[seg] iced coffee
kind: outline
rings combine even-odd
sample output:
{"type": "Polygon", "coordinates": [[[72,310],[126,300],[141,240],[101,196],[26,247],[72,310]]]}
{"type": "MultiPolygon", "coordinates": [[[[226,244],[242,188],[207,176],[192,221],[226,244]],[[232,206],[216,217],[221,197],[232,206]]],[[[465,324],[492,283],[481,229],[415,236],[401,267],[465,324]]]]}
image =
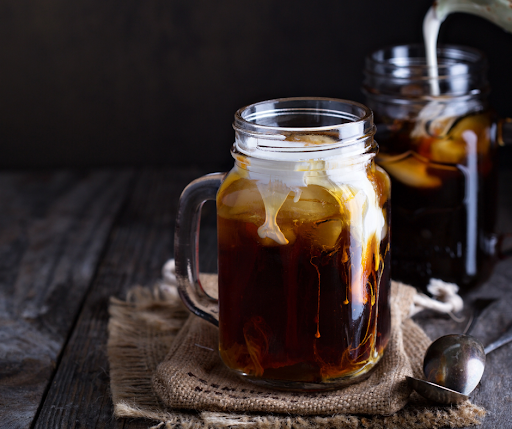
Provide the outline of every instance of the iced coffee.
{"type": "MultiPolygon", "coordinates": [[[[220,354],[227,366],[251,378],[265,380],[271,385],[274,379],[309,384],[334,382],[368,371],[382,354],[390,333],[389,298],[389,206],[390,184],[386,174],[372,162],[361,162],[344,170],[298,172],[262,177],[253,174],[247,160],[238,155],[236,165],[221,187],[217,198],[218,226],[220,354]]],[[[302,136],[305,145],[311,141],[310,136],[302,136]]],[[[324,143],[329,137],[321,136],[324,143]]]]}
{"type": "Polygon", "coordinates": [[[204,176],[190,183],[182,193],[177,218],[175,248],[177,278],[181,297],[191,311],[219,327],[219,354],[226,366],[240,376],[255,383],[286,390],[315,391],[334,388],[361,380],[368,375],[382,357],[391,333],[390,304],[390,181],[386,172],[374,163],[378,149],[373,137],[375,132],[372,112],[365,106],[350,101],[324,98],[287,98],[253,104],[236,112],[234,121],[235,141],[231,152],[235,162],[233,169],[226,175],[219,173],[204,176]],[[207,296],[198,280],[196,240],[199,208],[205,200],[215,198],[217,203],[218,265],[218,301],[207,296]]]}
{"type": "Polygon", "coordinates": [[[462,288],[471,286],[480,278],[487,276],[490,269],[489,256],[493,251],[493,237],[496,201],[494,158],[495,147],[491,140],[491,114],[484,111],[460,117],[449,118],[446,132],[431,125],[428,133],[414,134],[419,122],[393,120],[385,117],[378,119],[389,124],[387,136],[380,136],[381,153],[378,162],[392,177],[394,202],[393,219],[394,261],[393,274],[396,279],[420,286],[428,284],[431,278],[440,278],[445,281],[458,284],[462,288]]]}
{"type": "Polygon", "coordinates": [[[407,45],[377,51],[367,58],[365,86],[368,106],[374,111],[377,128],[376,139],[380,148],[377,163],[385,169],[391,177],[393,189],[393,245],[392,278],[424,289],[432,278],[459,285],[463,292],[485,280],[490,274],[496,250],[496,237],[494,233],[496,209],[496,146],[493,136],[493,116],[486,103],[488,85],[485,77],[486,65],[484,58],[478,51],[467,48],[449,46],[438,49],[439,62],[436,83],[439,93],[432,96],[432,81],[423,46],[407,45]]]}

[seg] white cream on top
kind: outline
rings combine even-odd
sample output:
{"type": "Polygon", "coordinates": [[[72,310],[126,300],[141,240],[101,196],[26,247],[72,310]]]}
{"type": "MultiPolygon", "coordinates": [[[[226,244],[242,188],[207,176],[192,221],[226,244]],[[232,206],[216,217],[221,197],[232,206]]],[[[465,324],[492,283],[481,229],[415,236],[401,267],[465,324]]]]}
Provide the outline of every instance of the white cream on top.
{"type": "MultiPolygon", "coordinates": [[[[358,157],[346,156],[347,148],[344,153],[338,152],[333,155],[320,159],[314,159],[293,163],[293,169],[284,170],[279,168],[279,162],[274,165],[270,162],[253,159],[245,171],[241,174],[256,182],[264,204],[266,218],[264,224],[258,229],[258,233],[261,238],[270,238],[281,245],[287,245],[288,241],[277,223],[277,215],[282,206],[290,193],[294,193],[294,201],[298,203],[301,193],[301,188],[311,185],[316,185],[325,188],[338,202],[340,206],[349,216],[351,234],[363,246],[363,255],[365,255],[372,235],[375,235],[378,244],[386,234],[386,224],[382,210],[379,205],[379,197],[367,175],[367,163],[371,161],[369,156],[359,152],[358,157]]],[[[301,135],[303,145],[311,146],[315,136],[301,135]]],[[[327,137],[321,135],[323,144],[327,137]]],[[[300,143],[294,139],[295,144],[300,143]]],[[[280,159],[278,155],[275,160],[280,159]]]]}

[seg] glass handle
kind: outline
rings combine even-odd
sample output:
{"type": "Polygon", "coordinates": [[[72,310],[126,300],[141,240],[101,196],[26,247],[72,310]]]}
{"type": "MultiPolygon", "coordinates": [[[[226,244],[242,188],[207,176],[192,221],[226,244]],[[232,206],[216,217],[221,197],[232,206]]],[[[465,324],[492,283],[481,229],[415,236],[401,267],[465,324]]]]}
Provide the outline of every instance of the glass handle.
{"type": "Polygon", "coordinates": [[[206,200],[216,200],[216,195],[226,173],[214,173],[199,178],[191,182],[183,191],[180,197],[177,214],[175,229],[174,249],[175,257],[175,268],[179,294],[184,303],[191,312],[217,326],[218,326],[218,301],[207,294],[204,290],[199,279],[198,254],[199,232],[201,208],[206,200]]]}
{"type": "Polygon", "coordinates": [[[498,126],[497,133],[497,141],[500,146],[512,145],[512,118],[504,118],[500,119],[497,125],[498,126]]]}

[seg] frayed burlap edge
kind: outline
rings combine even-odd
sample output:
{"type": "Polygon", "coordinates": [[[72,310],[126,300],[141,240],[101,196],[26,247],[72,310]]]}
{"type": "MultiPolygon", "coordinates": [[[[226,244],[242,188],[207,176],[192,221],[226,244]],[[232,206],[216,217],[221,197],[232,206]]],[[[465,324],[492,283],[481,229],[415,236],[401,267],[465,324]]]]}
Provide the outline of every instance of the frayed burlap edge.
{"type": "Polygon", "coordinates": [[[107,347],[110,366],[111,389],[114,406],[114,415],[119,418],[145,418],[160,422],[151,428],[184,428],[256,428],[260,429],[295,428],[307,429],[322,428],[372,429],[377,428],[409,428],[432,429],[447,427],[462,427],[480,425],[486,411],[468,401],[460,406],[442,407],[430,405],[414,394],[411,403],[392,416],[337,415],[322,417],[308,417],[288,415],[263,415],[175,410],[167,408],[153,391],[151,379],[158,365],[165,357],[172,343],[189,315],[179,299],[175,289],[166,285],[158,285],[151,289],[136,286],[129,292],[126,302],[112,298],[110,307],[109,336],[107,347]]]}
{"type": "Polygon", "coordinates": [[[189,313],[183,306],[176,293],[171,288],[163,289],[157,286],[152,290],[138,286],[129,291],[126,302],[111,297],[109,310],[110,316],[108,327],[109,336],[107,350],[110,366],[111,392],[114,405],[114,413],[116,417],[139,417],[165,421],[172,419],[174,414],[167,411],[153,390],[151,379],[157,366],[168,351],[170,345],[182,327],[189,313]]]}

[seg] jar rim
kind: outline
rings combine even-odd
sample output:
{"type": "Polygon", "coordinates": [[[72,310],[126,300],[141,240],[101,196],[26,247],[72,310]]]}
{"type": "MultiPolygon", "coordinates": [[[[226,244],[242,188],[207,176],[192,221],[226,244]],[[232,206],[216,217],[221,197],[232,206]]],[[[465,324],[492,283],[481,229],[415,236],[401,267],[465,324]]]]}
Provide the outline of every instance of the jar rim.
{"type": "Polygon", "coordinates": [[[235,131],[235,147],[237,152],[250,156],[266,159],[286,160],[296,160],[309,159],[315,154],[322,157],[339,155],[340,151],[347,153],[354,150],[360,143],[365,147],[374,144],[373,139],[375,128],[373,121],[373,112],[363,104],[347,100],[321,97],[293,97],[289,98],[281,98],[259,102],[243,107],[236,112],[233,127],[235,131]]]}
{"type": "Polygon", "coordinates": [[[287,98],[280,98],[263,101],[244,106],[236,111],[233,127],[237,132],[261,134],[280,134],[284,132],[301,133],[313,133],[343,130],[339,138],[345,138],[360,135],[361,129],[360,125],[370,121],[370,126],[364,126],[365,131],[373,125],[373,113],[369,108],[360,103],[348,100],[324,97],[291,97],[287,98]],[[271,125],[263,119],[282,117],[293,114],[300,115],[316,114],[325,118],[332,118],[332,123],[321,125],[289,126],[271,125]],[[335,121],[336,117],[340,121],[335,121]]]}
{"type": "MultiPolygon", "coordinates": [[[[425,77],[429,77],[427,71],[429,67],[426,61],[425,50],[425,44],[411,44],[391,45],[375,50],[366,56],[365,67],[366,72],[385,75],[394,74],[396,78],[410,78],[410,76],[402,76],[396,75],[396,71],[405,69],[414,70],[416,74],[422,73],[425,77]]],[[[486,55],[481,50],[471,47],[453,44],[438,44],[436,48],[438,59],[438,70],[439,78],[447,76],[451,76],[485,71],[488,67],[486,55]]]]}
{"type": "Polygon", "coordinates": [[[352,101],[334,98],[320,97],[290,97],[263,101],[246,106],[236,111],[233,126],[235,133],[234,147],[237,153],[257,158],[267,159],[297,161],[308,159],[337,156],[355,151],[361,153],[374,144],[375,126],[373,122],[373,112],[365,105],[352,101]]]}
{"type": "Polygon", "coordinates": [[[363,89],[367,96],[381,97],[387,94],[394,97],[398,96],[410,100],[417,100],[421,101],[451,99],[461,96],[470,96],[484,99],[490,90],[487,74],[488,64],[485,54],[477,49],[459,45],[437,45],[438,64],[436,72],[432,71],[426,60],[424,44],[405,44],[390,46],[379,49],[368,54],[365,59],[363,89]],[[439,94],[432,94],[432,88],[434,84],[439,88],[439,94]]]}

